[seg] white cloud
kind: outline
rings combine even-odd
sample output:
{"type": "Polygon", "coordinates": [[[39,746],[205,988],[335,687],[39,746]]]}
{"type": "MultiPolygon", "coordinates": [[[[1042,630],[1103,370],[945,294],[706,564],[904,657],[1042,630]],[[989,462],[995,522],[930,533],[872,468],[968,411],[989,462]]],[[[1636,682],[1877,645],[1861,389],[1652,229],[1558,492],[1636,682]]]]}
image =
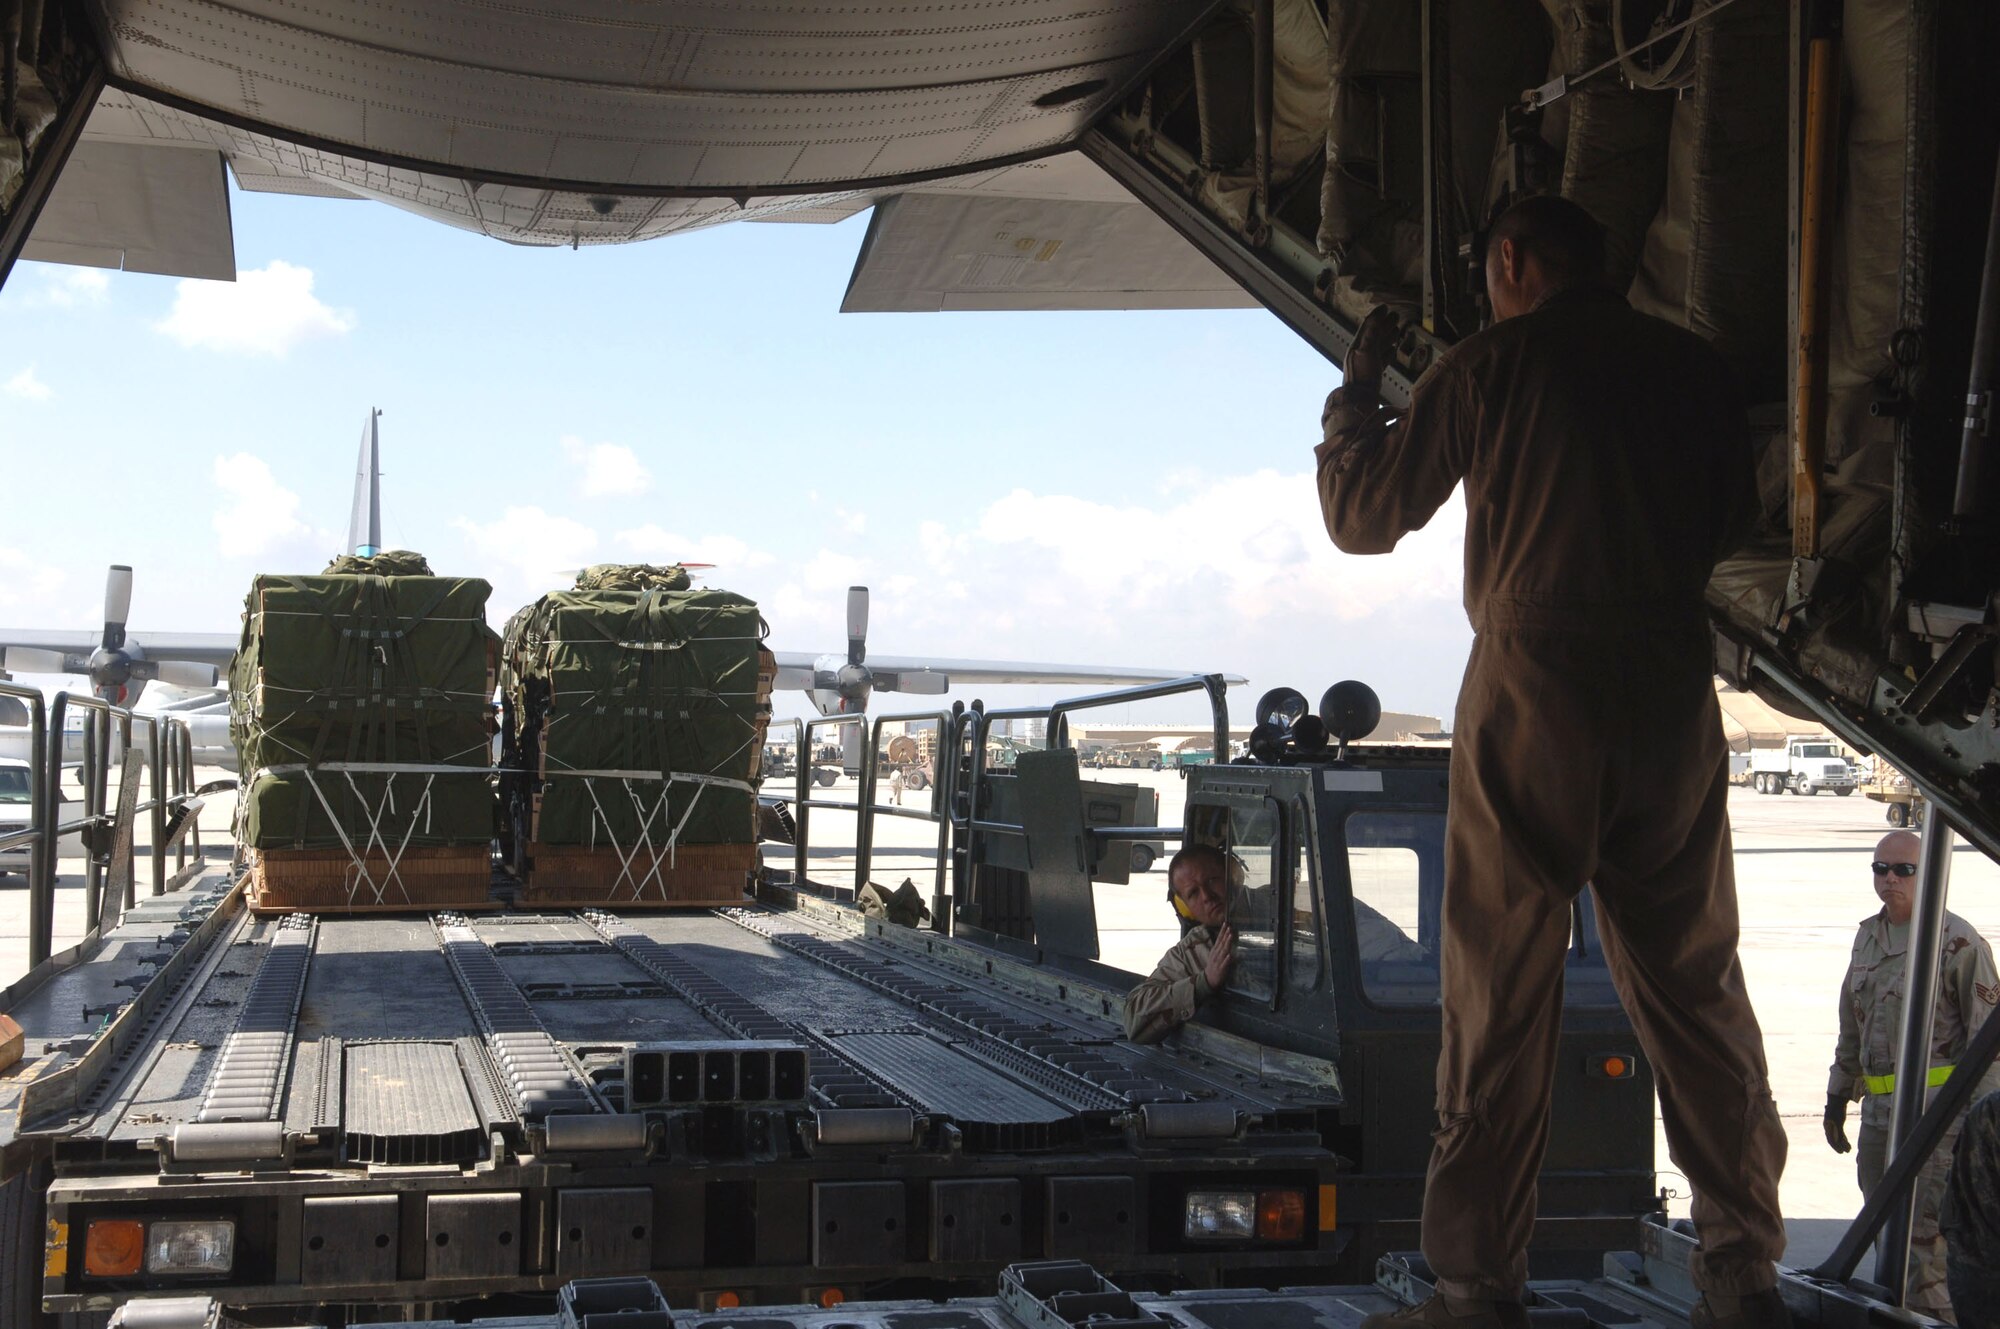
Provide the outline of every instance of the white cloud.
{"type": "Polygon", "coordinates": [[[214,459],[211,477],[225,501],[211,520],[224,558],[262,556],[290,542],[303,540],[313,533],[299,518],[300,496],[279,484],[266,461],[247,452],[214,459]]]}
{"type": "Polygon", "coordinates": [[[43,268],[43,279],[39,285],[22,296],[22,306],[29,308],[69,308],[104,304],[108,296],[109,272],[100,269],[56,264],[35,264],[30,266],[43,268]]]}
{"type": "Polygon", "coordinates": [[[730,535],[712,535],[690,538],[668,531],[656,524],[650,523],[640,527],[618,532],[615,537],[616,555],[639,561],[658,563],[682,562],[713,564],[725,580],[730,574],[770,565],[775,560],[770,553],[755,549],[740,538],[730,535]]]}
{"type": "Polygon", "coordinates": [[[578,436],[566,436],[561,441],[562,452],[578,474],[577,492],[585,497],[634,496],[645,493],[651,486],[651,474],[629,447],[608,443],[589,444],[578,436]]]}
{"type": "Polygon", "coordinates": [[[865,532],[868,519],[865,513],[850,511],[844,508],[836,508],[835,517],[839,528],[844,534],[859,535],[865,532]]]}
{"type": "Polygon", "coordinates": [[[331,308],[313,294],[313,271],[274,259],[263,268],[240,272],[235,283],[189,279],[178,282],[172,311],[154,327],[186,347],[283,358],[300,343],[316,338],[343,335],[357,324],[353,310],[331,308]]]}
{"type": "Polygon", "coordinates": [[[872,585],[871,649],[884,654],[913,654],[1218,670],[1252,675],[1252,692],[1283,682],[1314,696],[1339,677],[1372,681],[1389,709],[1447,712],[1470,635],[1460,604],[1464,510],[1457,497],[1388,557],[1355,557],[1337,551],[1326,536],[1311,475],[1267,470],[1237,476],[1180,476],[1165,490],[1115,503],[1019,488],[964,516],[948,513],[857,551],[831,547],[789,560],[779,585],[717,579],[758,597],[779,648],[825,650],[842,636],[846,585],[872,585]]]}
{"type": "Polygon", "coordinates": [[[34,560],[21,550],[0,545],[0,608],[15,610],[29,607],[43,609],[52,603],[63,586],[65,578],[60,568],[34,560]]]}
{"type": "Polygon", "coordinates": [[[37,376],[35,366],[31,364],[12,377],[0,389],[10,395],[28,400],[41,401],[47,400],[53,395],[50,387],[37,376]]]}
{"type": "Polygon", "coordinates": [[[483,570],[496,588],[489,616],[496,624],[503,621],[513,608],[551,590],[569,588],[578,569],[591,563],[600,539],[594,529],[572,519],[548,513],[538,506],[510,506],[494,521],[482,523],[461,517],[452,524],[464,537],[474,557],[468,563],[483,570]]]}
{"type": "Polygon", "coordinates": [[[834,591],[865,583],[868,565],[861,559],[832,550],[822,549],[802,566],[800,574],[806,589],[817,591],[834,591]]]}

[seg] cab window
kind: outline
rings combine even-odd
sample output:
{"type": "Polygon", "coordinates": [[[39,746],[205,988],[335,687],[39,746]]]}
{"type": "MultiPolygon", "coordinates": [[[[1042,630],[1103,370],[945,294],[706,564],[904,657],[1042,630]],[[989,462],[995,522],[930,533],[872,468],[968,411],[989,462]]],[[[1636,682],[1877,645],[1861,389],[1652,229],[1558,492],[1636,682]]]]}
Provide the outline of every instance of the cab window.
{"type": "Polygon", "coordinates": [[[1291,853],[1289,869],[1292,883],[1289,948],[1286,969],[1288,990],[1301,992],[1317,990],[1322,977],[1320,894],[1311,854],[1311,818],[1306,803],[1298,802],[1291,809],[1291,853]]]}
{"type": "Polygon", "coordinates": [[[24,767],[0,767],[0,804],[26,804],[30,798],[29,779],[29,770],[24,767]]]}
{"type": "Polygon", "coordinates": [[[1268,1002],[1275,991],[1278,913],[1284,906],[1281,874],[1285,864],[1282,820],[1276,803],[1268,802],[1258,810],[1231,808],[1226,843],[1230,857],[1230,873],[1233,886],[1230,921],[1235,937],[1235,962],[1226,988],[1256,1000],[1268,1002]]]}
{"type": "MultiPolygon", "coordinates": [[[[1439,961],[1444,875],[1444,813],[1437,811],[1364,810],[1350,814],[1345,823],[1348,874],[1351,883],[1354,954],[1364,995],[1373,1003],[1387,1006],[1434,1005],[1439,1001],[1439,961]]],[[[1572,1006],[1608,1006],[1618,1004],[1595,929],[1594,900],[1586,890],[1575,908],[1565,974],[1565,1004],[1572,1006]]]]}

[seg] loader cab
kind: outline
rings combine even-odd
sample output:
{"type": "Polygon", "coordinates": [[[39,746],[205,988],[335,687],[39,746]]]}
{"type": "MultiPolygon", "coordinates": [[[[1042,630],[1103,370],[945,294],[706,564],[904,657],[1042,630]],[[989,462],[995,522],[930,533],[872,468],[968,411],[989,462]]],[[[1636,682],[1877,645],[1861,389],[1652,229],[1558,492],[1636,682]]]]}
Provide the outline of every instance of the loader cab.
{"type": "MultiPolygon", "coordinates": [[[[1322,1136],[1355,1170],[1341,1188],[1341,1206],[1375,1251],[1414,1248],[1423,1180],[1433,1141],[1436,1064],[1441,1045],[1440,967],[1448,748],[1352,747],[1344,760],[1284,755],[1277,764],[1235,763],[1191,769],[1184,822],[1187,838],[1224,847],[1240,880],[1233,908],[1239,960],[1226,992],[1199,1013],[1198,1022],[1269,1045],[1330,1059],[1338,1065],[1343,1102],[1322,1125],[1322,1136]]],[[[1588,891],[1575,909],[1564,981],[1564,1016],[1532,1262],[1537,1276],[1584,1276],[1617,1226],[1656,1208],[1652,1080],[1605,966],[1588,891]]]]}

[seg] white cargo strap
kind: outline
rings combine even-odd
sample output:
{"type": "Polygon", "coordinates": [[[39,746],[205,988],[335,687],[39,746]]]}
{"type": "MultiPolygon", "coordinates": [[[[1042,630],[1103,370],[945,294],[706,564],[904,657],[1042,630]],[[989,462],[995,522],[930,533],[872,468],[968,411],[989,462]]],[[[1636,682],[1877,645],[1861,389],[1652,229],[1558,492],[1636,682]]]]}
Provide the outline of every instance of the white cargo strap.
{"type": "Polygon", "coordinates": [[[679,834],[687,823],[708,783],[736,783],[712,778],[676,777],[660,780],[657,775],[642,777],[646,782],[659,784],[659,793],[650,810],[643,804],[631,778],[621,777],[620,783],[626,791],[639,818],[638,838],[629,851],[612,834],[611,821],[598,796],[595,775],[582,777],[594,808],[593,837],[599,821],[603,825],[606,838],[620,861],[621,872],[611,885],[614,890],[629,881],[632,885],[632,900],[642,899],[649,885],[657,885],[662,899],[667,897],[666,885],[661,877],[663,851],[668,868],[674,865],[679,834]],[[684,778],[697,785],[680,820],[668,831],[664,845],[655,847],[651,834],[652,823],[666,811],[673,783],[684,778]],[[642,849],[648,854],[649,866],[644,877],[635,877],[632,866],[642,849]]]}
{"type": "Polygon", "coordinates": [[[370,810],[350,770],[341,772],[356,800],[369,820],[369,834],[359,852],[327,799],[312,768],[306,767],[302,772],[349,855],[356,876],[348,888],[349,904],[353,903],[363,882],[373,891],[372,904],[383,904],[388,886],[392,884],[402,891],[404,902],[410,902],[410,895],[400,876],[399,865],[415,832],[420,814],[428,827],[434,771],[424,773],[424,783],[401,840],[392,851],[381,831],[382,816],[395,812],[393,803],[395,772],[387,773],[380,805],[370,810]],[[379,846],[384,856],[387,870],[379,882],[367,866],[367,853],[379,846]]]}

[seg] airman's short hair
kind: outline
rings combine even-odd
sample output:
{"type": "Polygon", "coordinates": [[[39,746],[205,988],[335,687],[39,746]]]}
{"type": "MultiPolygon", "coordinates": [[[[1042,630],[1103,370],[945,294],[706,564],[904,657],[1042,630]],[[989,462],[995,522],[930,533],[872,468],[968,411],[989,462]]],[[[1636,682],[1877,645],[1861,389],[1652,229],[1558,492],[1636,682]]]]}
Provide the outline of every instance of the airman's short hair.
{"type": "Polygon", "coordinates": [[[1531,253],[1551,276],[1566,280],[1603,280],[1606,268],[1605,229],[1579,204],[1555,194],[1536,194],[1520,199],[1509,206],[1487,229],[1484,253],[1490,253],[1503,239],[1512,241],[1517,252],[1531,253]]]}
{"type": "Polygon", "coordinates": [[[1178,871],[1185,865],[1203,864],[1214,867],[1225,874],[1227,881],[1228,857],[1220,847],[1204,843],[1192,842],[1186,844],[1171,857],[1167,872],[1170,891],[1178,871]]]}

